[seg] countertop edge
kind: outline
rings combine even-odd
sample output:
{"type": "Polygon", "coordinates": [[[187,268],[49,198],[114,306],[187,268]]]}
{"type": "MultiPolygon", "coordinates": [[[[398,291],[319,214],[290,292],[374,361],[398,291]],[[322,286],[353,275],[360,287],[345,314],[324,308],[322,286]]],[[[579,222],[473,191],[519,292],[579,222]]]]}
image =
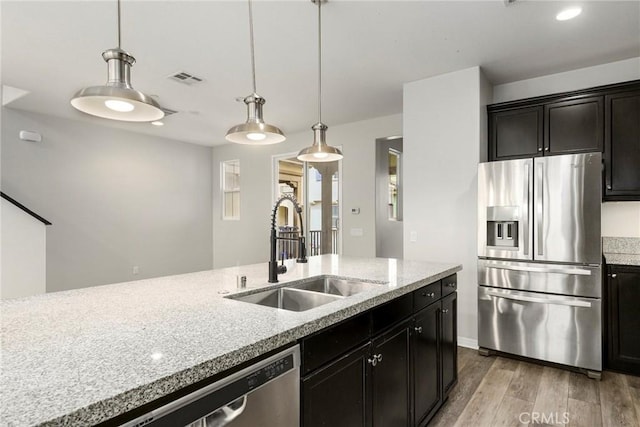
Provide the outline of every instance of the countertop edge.
{"type": "Polygon", "coordinates": [[[434,282],[463,270],[461,264],[451,264],[454,266],[438,273],[388,291],[384,293],[354,304],[314,320],[307,322],[263,340],[238,349],[192,367],[172,374],[153,382],[133,388],[115,396],[96,402],[67,414],[52,419],[39,424],[41,426],[54,426],[101,423],[168,395],[193,384],[255,358],[270,351],[294,342],[313,333],[422,287],[426,284],[434,282]],[[130,401],[136,401],[135,405],[131,405],[130,401]]]}

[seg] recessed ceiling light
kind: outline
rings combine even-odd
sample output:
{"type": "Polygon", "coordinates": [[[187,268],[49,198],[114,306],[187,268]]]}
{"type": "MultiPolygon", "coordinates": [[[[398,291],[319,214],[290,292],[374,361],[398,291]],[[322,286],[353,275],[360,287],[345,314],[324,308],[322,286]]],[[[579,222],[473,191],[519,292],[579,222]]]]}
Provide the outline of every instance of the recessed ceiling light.
{"type": "Polygon", "coordinates": [[[580,7],[571,7],[573,8],[568,8],[563,10],[555,16],[558,21],[564,21],[569,20],[574,18],[580,14],[582,10],[580,7]]]}
{"type": "Polygon", "coordinates": [[[154,121],[150,123],[153,125],[156,126],[164,126],[164,123],[160,121],[154,121]]]}

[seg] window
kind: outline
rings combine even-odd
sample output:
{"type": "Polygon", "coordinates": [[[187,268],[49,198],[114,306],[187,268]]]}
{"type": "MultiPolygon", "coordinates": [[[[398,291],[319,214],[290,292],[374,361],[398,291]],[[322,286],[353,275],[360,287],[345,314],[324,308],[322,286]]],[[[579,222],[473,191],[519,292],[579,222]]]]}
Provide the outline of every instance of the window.
{"type": "Polygon", "coordinates": [[[391,220],[401,220],[398,210],[400,181],[399,177],[400,161],[400,152],[393,149],[389,149],[388,156],[388,176],[389,180],[388,185],[388,218],[391,220]]]}
{"type": "Polygon", "coordinates": [[[240,219],[240,160],[229,160],[221,163],[221,169],[222,181],[221,185],[222,189],[222,220],[236,220],[240,219]]]}

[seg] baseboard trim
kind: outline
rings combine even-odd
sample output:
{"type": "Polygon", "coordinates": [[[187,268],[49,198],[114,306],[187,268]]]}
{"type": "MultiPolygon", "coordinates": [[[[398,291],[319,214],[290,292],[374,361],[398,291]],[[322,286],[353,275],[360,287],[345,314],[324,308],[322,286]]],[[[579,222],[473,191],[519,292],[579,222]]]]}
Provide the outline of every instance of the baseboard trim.
{"type": "Polygon", "coordinates": [[[464,337],[457,336],[458,346],[464,347],[476,350],[479,348],[477,339],[473,339],[464,337]]]}

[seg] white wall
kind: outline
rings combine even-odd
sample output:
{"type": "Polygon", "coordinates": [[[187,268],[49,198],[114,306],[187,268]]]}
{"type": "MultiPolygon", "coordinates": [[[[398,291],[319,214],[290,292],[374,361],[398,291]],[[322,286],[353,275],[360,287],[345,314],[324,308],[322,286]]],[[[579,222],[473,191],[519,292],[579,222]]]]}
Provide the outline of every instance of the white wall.
{"type": "MultiPolygon", "coordinates": [[[[283,143],[269,146],[253,147],[231,144],[214,147],[213,151],[214,185],[213,190],[214,268],[269,261],[269,219],[272,206],[272,155],[294,153],[312,144],[312,130],[303,132],[287,135],[287,140],[283,143]],[[241,159],[241,208],[239,221],[222,221],[220,207],[220,162],[232,159],[241,159]]],[[[344,156],[342,167],[342,199],[343,255],[375,257],[375,138],[401,134],[402,130],[402,115],[398,114],[347,124],[333,126],[328,122],[327,140],[330,145],[341,146],[344,156]],[[364,232],[362,236],[350,236],[351,228],[360,228],[364,232]],[[360,207],[360,214],[353,216],[350,212],[352,207],[360,207]]]]}
{"type": "Polygon", "coordinates": [[[458,263],[464,266],[458,277],[459,292],[458,313],[458,334],[461,345],[474,345],[477,341],[477,247],[476,243],[477,181],[477,165],[480,159],[481,147],[486,147],[486,104],[491,100],[491,91],[478,66],[463,70],[405,84],[404,89],[403,120],[405,177],[404,210],[404,258],[409,259],[458,263]],[[411,242],[411,233],[416,233],[417,241],[411,242]]]}
{"type": "MultiPolygon", "coordinates": [[[[574,90],[584,89],[596,86],[616,83],[640,79],[640,58],[633,58],[625,60],[535,78],[494,86],[493,91],[493,102],[495,103],[574,90]]],[[[640,237],[640,202],[608,202],[603,204],[602,213],[602,236],[631,237],[640,237]]]]}
{"type": "Polygon", "coordinates": [[[1,237],[1,252],[2,266],[0,278],[0,299],[15,298],[30,296],[45,293],[46,289],[46,225],[6,200],[2,199],[0,211],[1,223],[0,233],[1,237]]]}
{"type": "Polygon", "coordinates": [[[211,148],[125,131],[91,123],[3,108],[2,127],[2,190],[52,222],[47,231],[47,292],[210,269],[212,256],[211,148]],[[18,136],[20,130],[32,130],[40,132],[43,138],[41,143],[21,141],[18,136]],[[133,266],[139,266],[139,274],[133,274],[133,266]]]}

